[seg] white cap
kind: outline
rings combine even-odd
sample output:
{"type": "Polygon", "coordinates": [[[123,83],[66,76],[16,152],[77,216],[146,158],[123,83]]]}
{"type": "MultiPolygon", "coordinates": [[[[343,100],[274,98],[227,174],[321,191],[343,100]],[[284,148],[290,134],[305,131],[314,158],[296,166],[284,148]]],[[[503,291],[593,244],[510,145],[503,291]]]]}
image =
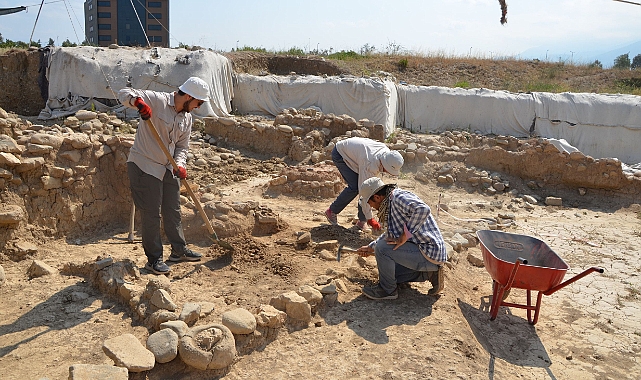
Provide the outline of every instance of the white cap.
{"type": "Polygon", "coordinates": [[[372,177],[364,181],[359,191],[361,207],[367,204],[368,200],[381,189],[386,185],[380,178],[376,177],[372,177]]]}
{"type": "Polygon", "coordinates": [[[181,91],[197,99],[205,101],[209,101],[209,87],[206,82],[201,79],[197,77],[191,77],[179,87],[181,91]]]}
{"type": "Polygon", "coordinates": [[[390,151],[386,152],[381,156],[381,162],[385,170],[394,176],[398,176],[400,174],[400,170],[404,163],[404,160],[402,156],[399,152],[395,150],[390,151]]]}

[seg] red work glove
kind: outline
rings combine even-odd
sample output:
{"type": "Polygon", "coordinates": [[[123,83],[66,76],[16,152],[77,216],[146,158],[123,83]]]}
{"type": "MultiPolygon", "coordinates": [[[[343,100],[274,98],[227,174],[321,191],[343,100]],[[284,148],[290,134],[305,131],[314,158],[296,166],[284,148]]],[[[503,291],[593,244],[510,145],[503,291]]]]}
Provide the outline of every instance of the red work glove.
{"type": "Polygon", "coordinates": [[[137,97],[134,102],[134,106],[138,108],[140,115],[143,120],[147,120],[151,118],[152,114],[152,111],[150,107],[139,97],[137,97]]]}
{"type": "Polygon", "coordinates": [[[373,232],[374,231],[378,231],[381,230],[381,225],[374,219],[369,219],[368,221],[367,219],[367,224],[372,227],[373,232]]]}
{"type": "Polygon", "coordinates": [[[175,170],[174,169],[173,174],[181,179],[186,179],[187,177],[187,173],[185,168],[180,166],[178,166],[178,170],[175,170]]]}

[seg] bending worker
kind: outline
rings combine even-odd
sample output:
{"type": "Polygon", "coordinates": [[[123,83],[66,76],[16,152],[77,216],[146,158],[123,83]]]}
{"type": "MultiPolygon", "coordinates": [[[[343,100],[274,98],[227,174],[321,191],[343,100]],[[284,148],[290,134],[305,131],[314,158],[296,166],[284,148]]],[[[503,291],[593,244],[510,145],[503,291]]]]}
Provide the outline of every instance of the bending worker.
{"type": "MultiPolygon", "coordinates": [[[[390,150],[384,143],[366,138],[352,137],[337,142],[332,152],[332,159],[348,186],[343,190],[325,212],[326,217],[333,226],[338,224],[337,216],[358,194],[363,182],[369,178],[377,176],[381,173],[388,173],[397,177],[404,162],[402,155],[398,152],[390,150]]],[[[380,225],[373,217],[371,207],[365,202],[358,202],[358,228],[362,230],[366,223],[371,226],[374,231],[380,230],[380,225]]]]}
{"type": "Polygon", "coordinates": [[[167,274],[171,269],[163,260],[163,248],[160,231],[162,215],[164,231],[171,246],[170,261],[199,261],[202,255],[187,248],[181,221],[180,204],[180,179],[187,178],[186,163],[192,124],[191,111],[199,107],[209,99],[209,86],[201,78],[191,77],[179,87],[178,91],[170,93],[126,88],[119,91],[118,97],[121,103],[129,108],[138,108],[141,117],[135,137],[134,143],[130,150],[127,165],[131,191],[134,203],[142,216],[142,243],[147,260],[145,268],[156,274],[167,274]],[[179,168],[174,172],[171,164],[161,149],[145,121],[151,119],[163,142],[174,159],[179,168]]]}
{"type": "Polygon", "coordinates": [[[387,226],[387,231],[376,240],[358,250],[359,255],[364,257],[375,254],[379,275],[379,282],[377,286],[363,288],[362,293],[370,299],[396,299],[398,295],[397,285],[401,283],[431,281],[432,287],[427,294],[434,295],[443,290],[443,264],[448,260],[444,240],[428,205],[413,193],[399,188],[394,184],[384,184],[380,178],[374,177],[365,181],[360,189],[361,202],[366,203],[378,211],[378,219],[383,226],[387,226]]]}

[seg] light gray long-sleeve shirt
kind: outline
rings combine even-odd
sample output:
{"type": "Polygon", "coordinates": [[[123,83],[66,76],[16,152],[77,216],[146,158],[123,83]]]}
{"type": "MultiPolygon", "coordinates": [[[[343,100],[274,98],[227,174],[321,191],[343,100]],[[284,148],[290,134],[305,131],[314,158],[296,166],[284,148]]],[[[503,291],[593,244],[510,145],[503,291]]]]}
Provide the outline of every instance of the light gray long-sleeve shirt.
{"type": "MultiPolygon", "coordinates": [[[[336,142],[336,148],[348,167],[358,174],[358,189],[360,190],[364,181],[372,177],[377,177],[382,170],[380,161],[383,154],[390,151],[386,144],[369,138],[352,137],[336,142]]],[[[373,212],[371,207],[367,204],[363,204],[362,209],[366,219],[368,220],[373,218],[373,212]]]]}
{"type": "MultiPolygon", "coordinates": [[[[176,113],[174,106],[174,93],[157,92],[148,90],[139,90],[126,88],[119,91],[118,96],[121,103],[127,107],[137,109],[133,104],[138,96],[153,109],[151,119],[165,145],[176,162],[178,166],[186,167],[186,162],[192,124],[192,114],[185,112],[176,113]]],[[[136,164],[142,171],[159,179],[163,179],[166,169],[173,170],[171,164],[161,149],[145,121],[141,119],[139,123],[133,146],[130,150],[128,161],[136,164]]]]}

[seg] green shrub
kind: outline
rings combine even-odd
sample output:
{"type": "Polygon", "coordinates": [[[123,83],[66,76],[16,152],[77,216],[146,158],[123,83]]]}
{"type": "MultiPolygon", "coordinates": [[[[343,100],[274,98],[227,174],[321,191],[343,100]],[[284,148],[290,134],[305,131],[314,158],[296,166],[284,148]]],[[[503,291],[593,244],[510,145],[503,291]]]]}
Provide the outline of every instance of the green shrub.
{"type": "Polygon", "coordinates": [[[305,56],[306,54],[303,50],[303,49],[297,47],[293,47],[291,48],[285,52],[285,54],[290,55],[301,56],[305,56]]]}
{"type": "Polygon", "coordinates": [[[328,56],[329,59],[343,60],[364,58],[363,57],[357,53],[353,51],[346,51],[342,50],[339,52],[333,53],[328,56]]]}
{"type": "Polygon", "coordinates": [[[267,49],[263,48],[257,48],[248,46],[244,46],[241,48],[237,49],[237,51],[251,51],[256,52],[267,53],[267,49]]]}
{"type": "Polygon", "coordinates": [[[408,59],[406,58],[402,58],[397,64],[398,66],[400,71],[407,69],[408,65],[408,59]]]}
{"type": "Polygon", "coordinates": [[[459,81],[453,85],[455,86],[453,87],[465,88],[469,88],[470,86],[469,82],[465,80],[461,81],[459,81]]]}
{"type": "Polygon", "coordinates": [[[602,64],[599,60],[595,60],[594,63],[589,64],[588,67],[594,68],[598,68],[602,69],[603,68],[602,64]]]}

